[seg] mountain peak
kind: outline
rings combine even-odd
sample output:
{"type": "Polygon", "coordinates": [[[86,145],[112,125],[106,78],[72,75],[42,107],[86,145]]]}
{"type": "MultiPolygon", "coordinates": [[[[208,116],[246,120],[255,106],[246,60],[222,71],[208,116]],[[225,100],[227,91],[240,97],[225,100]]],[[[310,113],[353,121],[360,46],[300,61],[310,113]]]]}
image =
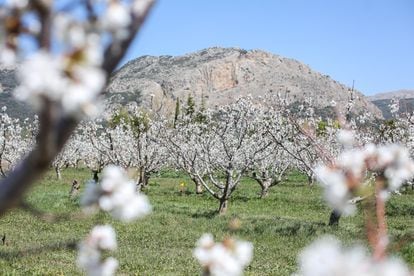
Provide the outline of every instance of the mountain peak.
{"type": "MultiPolygon", "coordinates": [[[[143,56],[129,62],[115,73],[108,88],[110,93],[122,100],[123,96],[130,99],[134,93],[141,96],[140,100],[144,106],[158,109],[162,108],[172,111],[177,98],[184,99],[190,95],[200,102],[203,97],[207,105],[213,107],[229,103],[240,97],[251,95],[255,98],[264,96],[266,94],[278,94],[285,95],[293,101],[301,102],[306,98],[312,98],[313,103],[320,109],[329,109],[333,100],[343,107],[351,96],[351,89],[327,76],[314,71],[308,66],[296,60],[287,58],[260,50],[246,50],[234,47],[229,48],[211,47],[180,56],[143,56]]],[[[354,91],[355,113],[372,113],[374,117],[381,117],[381,112],[358,91],[354,91]]]]}

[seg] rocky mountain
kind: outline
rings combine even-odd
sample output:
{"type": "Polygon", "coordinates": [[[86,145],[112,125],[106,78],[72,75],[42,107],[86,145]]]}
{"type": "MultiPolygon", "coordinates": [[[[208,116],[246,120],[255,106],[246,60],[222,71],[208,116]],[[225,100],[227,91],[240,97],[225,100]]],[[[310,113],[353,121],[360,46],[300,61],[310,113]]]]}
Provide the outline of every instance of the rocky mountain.
{"type": "MultiPolygon", "coordinates": [[[[131,61],[115,72],[108,87],[113,102],[125,104],[140,95],[141,104],[154,110],[174,110],[175,102],[177,98],[183,101],[190,95],[199,103],[203,99],[210,108],[231,102],[240,97],[250,95],[255,99],[268,93],[273,94],[279,93],[287,97],[293,102],[300,102],[309,97],[321,112],[333,114],[332,101],[336,101],[338,108],[343,108],[351,95],[351,89],[327,76],[317,72],[300,62],[259,50],[245,50],[237,48],[223,48],[215,47],[202,50],[182,56],[144,56],[131,61]]],[[[381,117],[381,113],[377,107],[371,103],[358,91],[354,91],[355,104],[354,113],[370,113],[375,117],[381,117]]]]}
{"type": "Polygon", "coordinates": [[[386,100],[387,100],[395,98],[401,99],[405,99],[414,98],[414,90],[402,89],[400,90],[388,92],[378,93],[374,95],[366,97],[371,101],[386,100]]]}
{"type": "Polygon", "coordinates": [[[399,113],[412,112],[414,111],[414,90],[399,90],[395,91],[382,93],[379,93],[368,97],[368,99],[380,109],[382,113],[384,118],[388,119],[392,117],[389,106],[393,99],[398,99],[399,103],[399,113]]]}
{"type": "MultiPolygon", "coordinates": [[[[140,105],[159,112],[173,113],[177,99],[185,102],[188,96],[192,96],[196,103],[204,101],[207,106],[214,107],[229,103],[240,97],[251,95],[255,100],[268,94],[280,94],[287,97],[292,102],[301,103],[306,98],[311,98],[313,105],[317,106],[317,111],[326,115],[333,115],[332,101],[336,101],[338,108],[343,108],[351,95],[351,89],[295,60],[286,58],[259,50],[245,50],[237,48],[223,48],[213,47],[182,56],[144,56],[131,61],[126,64],[114,73],[107,88],[109,103],[116,105],[140,105]]],[[[14,68],[0,68],[0,81],[1,87],[0,106],[6,105],[14,116],[24,117],[31,112],[24,104],[15,101],[10,93],[16,85],[14,74],[14,68]]],[[[370,113],[374,119],[382,116],[380,110],[357,91],[352,91],[355,99],[354,113],[370,113]]]]}
{"type": "Polygon", "coordinates": [[[8,114],[12,115],[13,117],[17,117],[22,119],[33,116],[35,114],[31,110],[29,106],[15,99],[12,93],[14,89],[17,85],[17,81],[15,75],[16,67],[6,67],[0,65],[0,107],[6,106],[8,114]]]}

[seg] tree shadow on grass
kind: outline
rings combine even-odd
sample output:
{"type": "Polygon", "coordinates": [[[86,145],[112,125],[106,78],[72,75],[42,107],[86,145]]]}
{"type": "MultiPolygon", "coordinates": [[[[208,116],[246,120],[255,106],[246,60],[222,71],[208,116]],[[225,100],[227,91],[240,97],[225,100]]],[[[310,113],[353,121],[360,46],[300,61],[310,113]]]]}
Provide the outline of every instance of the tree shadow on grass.
{"type": "Polygon", "coordinates": [[[76,250],[77,248],[78,241],[74,239],[73,240],[61,241],[44,245],[28,247],[24,249],[4,251],[2,249],[0,252],[0,259],[3,259],[9,261],[15,261],[15,259],[28,256],[35,255],[45,252],[55,251],[60,250],[76,250]]]}
{"type": "Polygon", "coordinates": [[[249,222],[244,220],[245,227],[239,231],[247,233],[264,234],[275,234],[283,236],[294,236],[298,235],[307,237],[327,232],[330,228],[324,223],[320,222],[314,222],[304,221],[295,219],[275,217],[268,219],[254,219],[249,222]]]}
{"type": "Polygon", "coordinates": [[[218,211],[216,210],[211,210],[207,211],[201,212],[198,211],[192,214],[191,215],[192,218],[206,218],[210,219],[214,218],[218,216],[218,211]]]}
{"type": "Polygon", "coordinates": [[[231,200],[234,201],[248,202],[253,199],[257,200],[258,199],[258,195],[257,197],[250,197],[243,195],[238,195],[236,194],[232,196],[231,200]]]}

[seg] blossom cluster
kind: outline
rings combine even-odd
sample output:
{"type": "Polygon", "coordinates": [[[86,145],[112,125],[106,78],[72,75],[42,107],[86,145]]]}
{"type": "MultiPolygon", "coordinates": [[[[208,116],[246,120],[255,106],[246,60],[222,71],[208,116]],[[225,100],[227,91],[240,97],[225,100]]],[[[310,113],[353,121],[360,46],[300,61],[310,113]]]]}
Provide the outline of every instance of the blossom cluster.
{"type": "Polygon", "coordinates": [[[233,276],[242,275],[244,268],[252,261],[253,245],[249,242],[241,241],[230,238],[226,238],[220,243],[215,243],[212,234],[205,234],[197,241],[197,246],[193,252],[194,257],[198,260],[200,264],[208,275],[220,275],[233,276]]]}
{"type": "Polygon", "coordinates": [[[53,6],[53,1],[42,1],[40,8],[26,0],[7,0],[0,8],[0,36],[5,39],[0,40],[0,62],[11,67],[19,63],[17,75],[20,85],[15,92],[17,98],[28,103],[38,111],[49,101],[60,105],[63,111],[74,116],[96,114],[97,108],[94,101],[102,91],[106,82],[106,72],[102,67],[105,49],[110,45],[114,45],[112,51],[120,51],[120,43],[131,35],[129,30],[133,17],[141,16],[154,0],[138,0],[130,2],[118,1],[90,1],[86,12],[90,20],[85,20],[70,8],[60,10],[53,6]],[[36,51],[29,52],[17,44],[22,35],[34,37],[36,51]],[[41,17],[44,10],[50,12],[51,21],[49,26],[43,26],[44,22],[32,14],[39,12],[41,17]],[[24,57],[24,62],[18,62],[18,57],[24,57]]]}
{"type": "Polygon", "coordinates": [[[72,60],[68,60],[64,58],[55,57],[48,53],[39,51],[24,62],[18,72],[18,77],[21,85],[16,89],[15,94],[18,99],[29,103],[37,110],[41,109],[46,99],[61,104],[65,112],[73,114],[80,112],[90,115],[94,114],[96,110],[92,102],[101,91],[105,83],[105,73],[95,65],[93,63],[79,62],[75,64],[72,60]]]}
{"type": "MultiPolygon", "coordinates": [[[[325,196],[328,203],[334,208],[340,211],[344,214],[351,214],[356,208],[349,202],[354,196],[358,196],[361,188],[365,185],[367,176],[374,174],[377,178],[382,177],[385,181],[382,195],[386,197],[387,191],[396,191],[406,181],[410,179],[414,176],[414,161],[410,158],[409,151],[405,148],[397,144],[381,145],[368,144],[361,148],[350,148],[342,152],[334,162],[333,164],[327,166],[325,165],[318,166],[315,170],[316,175],[325,188],[325,196]]],[[[353,139],[349,134],[340,134],[340,139],[348,147],[353,139]]]]}
{"type": "Polygon", "coordinates": [[[98,184],[94,182],[90,182],[88,185],[84,195],[81,200],[82,205],[89,207],[98,205],[100,209],[109,212],[114,217],[122,221],[128,222],[144,216],[151,212],[151,206],[146,196],[137,192],[133,181],[129,180],[125,172],[117,166],[107,166],[103,171],[102,181],[98,184]]]}
{"type": "Polygon", "coordinates": [[[332,237],[325,237],[316,241],[303,250],[299,257],[300,269],[298,275],[307,276],[324,276],[339,275],[348,276],[355,275],[378,276],[407,276],[412,275],[407,266],[400,259],[391,257],[381,260],[374,260],[362,246],[357,246],[344,248],[339,241],[332,237]]]}
{"type": "Polygon", "coordinates": [[[103,260],[102,253],[106,251],[113,251],[117,249],[116,235],[114,229],[108,225],[101,226],[95,226],[85,240],[80,244],[78,253],[77,262],[78,267],[86,271],[87,275],[96,276],[108,276],[113,275],[118,267],[118,262],[115,258],[109,257],[103,260]]]}

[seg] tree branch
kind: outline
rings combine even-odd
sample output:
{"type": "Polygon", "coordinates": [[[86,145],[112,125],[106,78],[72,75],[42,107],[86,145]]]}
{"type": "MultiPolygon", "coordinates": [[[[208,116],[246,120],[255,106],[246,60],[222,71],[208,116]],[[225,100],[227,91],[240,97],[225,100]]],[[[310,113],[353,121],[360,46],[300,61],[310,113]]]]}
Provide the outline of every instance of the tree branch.
{"type": "MultiPolygon", "coordinates": [[[[63,114],[61,108],[55,104],[45,101],[45,105],[40,115],[40,128],[35,147],[21,163],[5,178],[0,183],[0,216],[4,215],[8,210],[19,205],[22,197],[26,190],[38,180],[39,180],[48,169],[53,160],[63,147],[78,124],[80,119],[67,114],[63,114]]],[[[137,32],[145,20],[154,2],[151,0],[147,0],[142,13],[138,16],[133,16],[133,21],[129,29],[131,36],[120,42],[116,41],[109,46],[105,52],[106,59],[102,67],[107,74],[109,76],[122,58],[137,32]]],[[[44,32],[39,39],[42,47],[48,50],[50,39],[49,31],[51,23],[50,20],[51,16],[47,6],[42,6],[40,1],[32,1],[40,15],[44,15],[48,18],[41,19],[44,32]],[[44,24],[49,24],[46,28],[44,24]]]]}

